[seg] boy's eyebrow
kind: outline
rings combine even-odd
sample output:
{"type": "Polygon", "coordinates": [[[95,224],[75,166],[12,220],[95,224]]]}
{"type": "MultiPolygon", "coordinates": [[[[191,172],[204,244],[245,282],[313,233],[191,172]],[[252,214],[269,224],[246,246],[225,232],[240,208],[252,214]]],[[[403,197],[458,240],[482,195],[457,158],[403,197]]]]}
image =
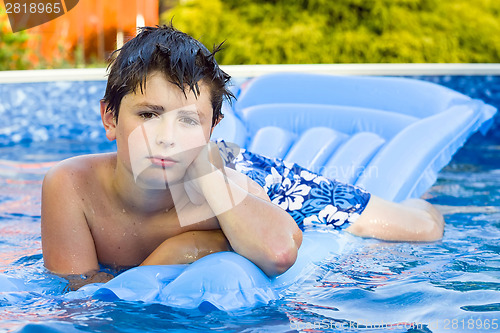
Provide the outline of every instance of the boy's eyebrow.
{"type": "MultiPolygon", "coordinates": [[[[186,116],[190,116],[195,115],[201,119],[205,119],[205,115],[201,112],[197,112],[197,109],[192,110],[188,109],[180,108],[176,110],[180,115],[186,116]]],[[[146,102],[142,102],[135,105],[135,107],[144,107],[149,109],[153,111],[161,112],[165,111],[164,107],[160,105],[152,104],[146,102]]]]}
{"type": "Polygon", "coordinates": [[[160,105],[151,104],[146,102],[142,102],[144,103],[139,103],[134,106],[137,107],[144,107],[154,111],[159,111],[163,112],[164,111],[164,107],[160,105]]]}
{"type": "Polygon", "coordinates": [[[204,114],[198,112],[193,110],[186,110],[181,109],[177,110],[178,115],[185,116],[195,116],[201,118],[199,119],[205,118],[204,114]]]}

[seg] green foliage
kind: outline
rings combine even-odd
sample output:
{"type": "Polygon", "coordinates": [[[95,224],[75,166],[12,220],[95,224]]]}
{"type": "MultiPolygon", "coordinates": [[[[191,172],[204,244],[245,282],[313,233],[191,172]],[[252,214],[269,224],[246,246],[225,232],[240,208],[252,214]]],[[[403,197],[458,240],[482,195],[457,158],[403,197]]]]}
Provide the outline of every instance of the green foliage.
{"type": "Polygon", "coordinates": [[[161,16],[161,21],[165,23],[170,21],[172,17],[175,26],[199,39],[207,45],[213,45],[225,40],[228,47],[218,55],[218,61],[223,64],[268,64],[313,63],[483,63],[500,62],[500,1],[495,0],[285,0],[184,0],[161,16]]]}
{"type": "Polygon", "coordinates": [[[12,33],[6,12],[4,8],[0,7],[0,70],[26,69],[33,68],[29,59],[31,52],[26,46],[26,42],[28,41],[28,34],[23,31],[16,33],[12,33]]]}

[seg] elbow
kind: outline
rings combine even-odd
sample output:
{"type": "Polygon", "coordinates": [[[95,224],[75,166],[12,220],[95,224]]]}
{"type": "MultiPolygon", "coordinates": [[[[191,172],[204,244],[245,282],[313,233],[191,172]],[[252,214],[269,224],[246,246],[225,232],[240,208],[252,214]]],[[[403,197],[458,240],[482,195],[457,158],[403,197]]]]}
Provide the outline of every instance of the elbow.
{"type": "Polygon", "coordinates": [[[263,270],[269,276],[276,276],[284,273],[294,264],[297,259],[298,251],[302,242],[302,233],[299,228],[292,236],[292,241],[286,243],[287,244],[273,250],[269,255],[268,261],[269,265],[263,270]]]}
{"type": "Polygon", "coordinates": [[[285,273],[295,262],[297,258],[298,249],[289,249],[291,250],[281,252],[274,255],[274,257],[269,259],[267,267],[263,268],[263,270],[269,277],[273,277],[285,273]]]}

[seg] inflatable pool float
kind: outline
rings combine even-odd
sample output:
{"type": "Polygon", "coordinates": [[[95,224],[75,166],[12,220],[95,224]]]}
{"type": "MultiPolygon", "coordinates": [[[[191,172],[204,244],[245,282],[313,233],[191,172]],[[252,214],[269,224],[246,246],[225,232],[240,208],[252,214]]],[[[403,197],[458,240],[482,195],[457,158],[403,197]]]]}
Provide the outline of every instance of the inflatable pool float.
{"type": "Polygon", "coordinates": [[[9,305],[23,302],[32,298],[48,298],[52,300],[64,302],[91,298],[107,301],[123,300],[149,304],[156,303],[179,308],[190,309],[198,308],[203,311],[218,309],[229,312],[235,312],[266,304],[279,298],[282,292],[306,279],[324,259],[348,250],[351,242],[355,237],[348,234],[342,236],[338,233],[324,233],[312,231],[304,234],[303,241],[296,263],[284,273],[271,279],[249,260],[233,252],[224,252],[208,255],[189,265],[142,266],[129,269],[106,283],[95,283],[86,285],[77,290],[58,295],[48,286],[41,285],[38,280],[34,283],[0,273],[0,304],[9,305]]]}
{"type": "Polygon", "coordinates": [[[448,164],[454,154],[471,134],[479,130],[484,134],[491,127],[496,108],[440,85],[413,79],[377,77],[317,75],[293,73],[278,73],[258,77],[250,81],[239,95],[233,109],[226,108],[225,119],[214,131],[212,138],[223,138],[253,152],[294,162],[317,173],[362,187],[374,194],[388,200],[399,202],[408,198],[420,197],[437,179],[437,173],[448,164]]]}
{"type": "Polygon", "coordinates": [[[77,291],[65,294],[66,299],[79,299],[91,296],[104,300],[120,299],[130,301],[141,301],[147,303],[159,303],[169,306],[191,309],[196,308],[203,310],[218,309],[230,312],[267,304],[271,301],[278,299],[281,292],[309,276],[321,261],[331,255],[339,254],[349,248],[349,240],[355,236],[342,237],[337,233],[312,232],[305,233],[296,263],[285,273],[273,278],[266,276],[257,266],[247,259],[233,252],[221,252],[204,257],[189,265],[144,266],[136,267],[124,272],[105,284],[99,283],[84,286],[77,291]]]}
{"type": "MultiPolygon", "coordinates": [[[[212,138],[235,143],[254,152],[296,163],[320,174],[354,184],[388,200],[398,201],[422,195],[435,181],[439,170],[446,165],[469,136],[478,130],[486,133],[497,109],[439,85],[409,79],[376,77],[348,77],[300,74],[273,74],[255,78],[243,88],[233,108],[225,105],[225,119],[214,131],[212,138]]],[[[235,311],[266,304],[280,297],[281,293],[309,276],[325,258],[347,251],[355,236],[344,234],[306,230],[296,263],[286,273],[270,279],[254,264],[236,253],[226,252],[209,255],[190,265],[148,266],[132,268],[106,283],[90,284],[75,291],[56,296],[47,293],[43,286],[34,285],[0,273],[0,302],[14,302],[34,293],[64,300],[76,300],[89,297],[110,300],[140,301],[184,308],[217,309],[235,311]]]]}

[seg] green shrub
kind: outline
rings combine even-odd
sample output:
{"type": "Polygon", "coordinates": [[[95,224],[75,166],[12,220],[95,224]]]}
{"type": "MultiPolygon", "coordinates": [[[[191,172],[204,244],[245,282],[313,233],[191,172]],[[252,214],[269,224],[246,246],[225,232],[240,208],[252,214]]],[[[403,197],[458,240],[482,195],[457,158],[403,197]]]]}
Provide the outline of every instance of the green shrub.
{"type": "Polygon", "coordinates": [[[500,1],[489,0],[336,0],[185,0],[161,16],[161,22],[173,21],[176,27],[198,38],[208,46],[226,40],[228,48],[217,57],[221,64],[352,63],[409,63],[500,62],[500,1]]]}
{"type": "Polygon", "coordinates": [[[4,8],[0,6],[0,70],[29,69],[33,67],[29,59],[31,52],[27,47],[26,44],[29,38],[27,33],[23,31],[15,33],[12,33],[6,12],[4,8]]]}

